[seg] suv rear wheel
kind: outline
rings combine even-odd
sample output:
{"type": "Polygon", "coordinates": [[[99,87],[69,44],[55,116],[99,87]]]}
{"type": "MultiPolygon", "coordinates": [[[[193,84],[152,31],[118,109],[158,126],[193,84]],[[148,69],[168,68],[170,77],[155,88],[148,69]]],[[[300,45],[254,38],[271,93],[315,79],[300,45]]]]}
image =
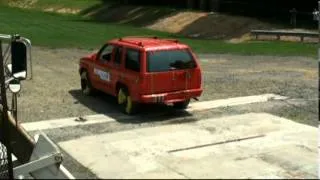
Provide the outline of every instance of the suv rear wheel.
{"type": "Polygon", "coordinates": [[[177,109],[186,109],[188,106],[190,102],[190,99],[186,100],[181,102],[173,103],[173,107],[177,109]]]}
{"type": "Polygon", "coordinates": [[[92,85],[88,76],[88,75],[87,71],[83,71],[80,76],[81,78],[81,89],[83,94],[89,96],[89,95],[93,95],[94,89],[92,86],[92,85]]]}
{"type": "Polygon", "coordinates": [[[118,103],[120,106],[123,112],[129,115],[131,115],[137,112],[137,108],[138,104],[135,102],[133,102],[131,97],[127,89],[125,88],[120,88],[118,91],[117,99],[118,103]]]}

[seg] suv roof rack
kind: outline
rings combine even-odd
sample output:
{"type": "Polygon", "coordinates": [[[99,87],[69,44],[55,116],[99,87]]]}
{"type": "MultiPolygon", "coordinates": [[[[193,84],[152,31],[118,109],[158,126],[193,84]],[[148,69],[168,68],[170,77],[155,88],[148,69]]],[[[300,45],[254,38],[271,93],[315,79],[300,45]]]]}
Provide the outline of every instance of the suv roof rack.
{"type": "Polygon", "coordinates": [[[159,39],[159,37],[155,36],[126,36],[123,38],[146,38],[159,39]]]}
{"type": "Polygon", "coordinates": [[[179,43],[179,40],[177,39],[163,39],[163,40],[172,42],[179,43]]]}
{"type": "MultiPolygon", "coordinates": [[[[137,45],[141,47],[143,47],[144,46],[142,42],[141,41],[139,42],[134,42],[124,39],[127,38],[145,38],[160,39],[156,36],[127,36],[123,38],[119,38],[119,41],[125,42],[130,44],[137,45]]],[[[160,40],[167,41],[177,43],[179,43],[179,40],[177,39],[162,39],[160,40]]]]}
{"type": "Polygon", "coordinates": [[[143,43],[141,42],[134,42],[130,41],[120,38],[119,37],[119,41],[125,42],[130,44],[137,45],[141,47],[143,47],[143,43]]]}

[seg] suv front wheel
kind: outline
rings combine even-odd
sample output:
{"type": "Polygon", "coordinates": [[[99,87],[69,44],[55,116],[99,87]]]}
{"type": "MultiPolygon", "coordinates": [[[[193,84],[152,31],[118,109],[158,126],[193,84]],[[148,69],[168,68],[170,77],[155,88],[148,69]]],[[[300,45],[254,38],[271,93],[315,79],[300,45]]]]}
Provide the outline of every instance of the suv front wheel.
{"type": "Polygon", "coordinates": [[[89,96],[89,95],[93,95],[94,89],[92,86],[92,85],[88,76],[88,75],[87,71],[83,71],[80,76],[81,78],[81,89],[83,94],[89,96]]]}

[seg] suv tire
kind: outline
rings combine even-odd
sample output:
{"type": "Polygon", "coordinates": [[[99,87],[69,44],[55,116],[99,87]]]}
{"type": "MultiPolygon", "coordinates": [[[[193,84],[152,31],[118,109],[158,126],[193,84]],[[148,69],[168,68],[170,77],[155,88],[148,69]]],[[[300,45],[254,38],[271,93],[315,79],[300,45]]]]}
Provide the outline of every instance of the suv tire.
{"type": "Polygon", "coordinates": [[[127,89],[122,87],[118,90],[117,99],[117,101],[120,106],[121,110],[126,114],[131,115],[135,114],[137,111],[138,103],[132,101],[132,99],[127,89]]]}
{"type": "Polygon", "coordinates": [[[83,71],[80,76],[81,78],[81,89],[83,94],[89,96],[94,94],[94,88],[93,88],[88,75],[87,71],[83,71]]]}

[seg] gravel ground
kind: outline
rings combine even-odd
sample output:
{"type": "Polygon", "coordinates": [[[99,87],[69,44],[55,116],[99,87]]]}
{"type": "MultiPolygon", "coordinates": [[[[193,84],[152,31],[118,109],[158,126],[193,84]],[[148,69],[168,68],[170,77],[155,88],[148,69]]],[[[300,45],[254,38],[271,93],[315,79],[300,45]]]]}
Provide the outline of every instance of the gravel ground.
{"type": "MultiPolygon", "coordinates": [[[[291,119],[298,122],[318,126],[318,74],[317,59],[298,57],[254,56],[224,55],[209,54],[205,55],[199,55],[203,72],[204,92],[200,99],[202,101],[268,93],[273,93],[288,96],[289,100],[281,100],[230,107],[223,107],[191,114],[184,112],[178,112],[164,106],[150,106],[144,107],[144,111],[132,118],[124,115],[116,108],[115,99],[107,95],[101,93],[94,97],[86,97],[81,94],[78,70],[78,62],[80,57],[93,51],[72,49],[53,49],[33,47],[33,80],[21,82],[23,86],[18,101],[19,112],[18,116],[20,122],[28,122],[59,118],[74,117],[103,113],[116,119],[117,121],[100,124],[96,124],[72,128],[63,128],[45,131],[54,142],[60,142],[84,136],[132,129],[137,128],[157,126],[167,124],[188,123],[209,118],[240,114],[250,112],[265,112],[291,119]],[[167,112],[162,115],[154,116],[158,112],[167,112]]],[[[97,178],[91,171],[84,167],[65,152],[64,164],[76,178],[97,178]]],[[[32,135],[37,132],[31,132],[32,135]]]]}
{"type": "MultiPolygon", "coordinates": [[[[254,56],[224,55],[209,54],[205,55],[199,55],[203,70],[204,92],[200,99],[201,101],[219,99],[241,96],[256,95],[266,93],[274,93],[290,97],[291,101],[287,101],[283,102],[277,107],[261,105],[261,108],[267,109],[274,114],[280,115],[295,120],[312,125],[317,125],[318,103],[317,98],[318,80],[318,69],[316,59],[301,57],[254,56]]],[[[107,95],[100,94],[95,97],[86,97],[81,94],[79,77],[78,72],[78,62],[80,57],[93,51],[74,49],[52,49],[37,47],[33,47],[33,79],[31,80],[22,82],[23,87],[18,100],[19,106],[19,118],[21,122],[39,121],[49,119],[72,117],[101,113],[116,113],[120,111],[115,106],[115,99],[107,95]]],[[[248,111],[253,110],[260,107],[255,105],[246,107],[248,111]]],[[[156,107],[147,109],[152,112],[160,109],[156,107]]]]}
{"type": "Polygon", "coordinates": [[[200,100],[216,99],[257,94],[269,93],[273,93],[289,97],[290,99],[282,102],[280,107],[272,106],[265,106],[267,104],[246,106],[248,111],[260,109],[276,115],[281,116],[314,126],[318,126],[318,69],[316,59],[301,57],[287,57],[265,56],[246,56],[224,55],[205,55],[201,56],[204,73],[204,94],[200,100]]]}

